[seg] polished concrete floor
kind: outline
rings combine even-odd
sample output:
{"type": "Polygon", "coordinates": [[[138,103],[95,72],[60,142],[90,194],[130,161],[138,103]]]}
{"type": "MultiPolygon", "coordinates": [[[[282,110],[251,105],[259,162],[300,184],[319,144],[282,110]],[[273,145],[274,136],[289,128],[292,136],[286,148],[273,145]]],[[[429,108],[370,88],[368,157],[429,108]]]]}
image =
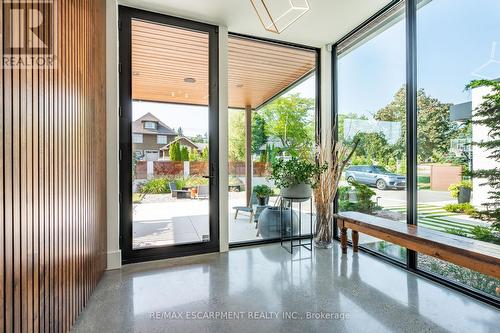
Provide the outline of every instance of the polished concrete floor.
{"type": "Polygon", "coordinates": [[[339,247],[336,243],[333,250],[315,250],[312,254],[303,248],[292,256],[278,245],[234,249],[224,254],[211,254],[187,258],[130,265],[106,273],[74,327],[76,332],[288,332],[499,332],[500,311],[364,253],[341,255],[339,247]]]}

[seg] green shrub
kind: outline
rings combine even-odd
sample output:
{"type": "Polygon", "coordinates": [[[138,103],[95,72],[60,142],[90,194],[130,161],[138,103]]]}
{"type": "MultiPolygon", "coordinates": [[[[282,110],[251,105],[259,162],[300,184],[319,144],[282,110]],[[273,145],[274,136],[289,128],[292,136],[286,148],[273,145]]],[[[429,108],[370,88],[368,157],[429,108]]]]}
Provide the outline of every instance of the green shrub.
{"type": "Polygon", "coordinates": [[[459,213],[464,213],[468,215],[472,215],[476,213],[476,209],[469,203],[463,203],[459,204],[448,204],[443,207],[446,211],[450,212],[459,213]]]}
{"type": "Polygon", "coordinates": [[[159,178],[151,179],[146,182],[140,186],[139,191],[140,193],[157,194],[161,194],[170,193],[170,190],[168,184],[170,180],[166,178],[162,177],[163,178],[159,178]]]}
{"type": "Polygon", "coordinates": [[[182,177],[178,178],[173,178],[163,177],[151,179],[146,182],[140,186],[139,191],[140,193],[149,194],[166,194],[170,193],[169,182],[175,182],[177,189],[181,189],[185,187],[192,187],[200,185],[208,185],[208,179],[202,177],[196,176],[192,176],[186,178],[182,177]]]}
{"type": "Polygon", "coordinates": [[[371,188],[366,185],[354,181],[349,183],[349,186],[340,186],[338,191],[339,205],[339,211],[357,211],[369,213],[381,208],[371,199],[376,193],[371,188]],[[352,190],[356,194],[357,202],[351,202],[349,199],[349,194],[352,190]]]}
{"type": "Polygon", "coordinates": [[[181,160],[184,161],[189,161],[189,151],[187,147],[186,146],[182,146],[181,151],[181,160]]]}
{"type": "Polygon", "coordinates": [[[460,190],[460,188],[463,188],[472,190],[473,186],[472,187],[472,182],[469,180],[464,180],[460,182],[455,184],[450,185],[448,189],[449,189],[450,193],[453,198],[458,198],[460,190]]]}
{"type": "Polygon", "coordinates": [[[190,177],[183,178],[185,177],[177,178],[173,181],[175,182],[177,188],[180,189],[187,187],[193,187],[201,185],[208,185],[208,179],[198,176],[190,176],[190,177]]]}
{"type": "Polygon", "coordinates": [[[278,159],[272,164],[271,176],[269,178],[275,182],[276,187],[280,188],[285,188],[304,183],[309,184],[315,187],[315,181],[318,175],[325,171],[327,167],[327,165],[319,166],[314,162],[309,161],[305,159],[301,159],[293,156],[290,160],[278,159]]]}
{"type": "Polygon", "coordinates": [[[272,195],[273,193],[273,191],[269,186],[265,185],[257,185],[253,187],[253,190],[256,196],[262,198],[264,198],[272,195]]]}
{"type": "Polygon", "coordinates": [[[479,226],[475,226],[471,231],[471,232],[475,239],[490,243],[499,244],[500,246],[500,237],[492,232],[492,229],[488,227],[479,226]]]}

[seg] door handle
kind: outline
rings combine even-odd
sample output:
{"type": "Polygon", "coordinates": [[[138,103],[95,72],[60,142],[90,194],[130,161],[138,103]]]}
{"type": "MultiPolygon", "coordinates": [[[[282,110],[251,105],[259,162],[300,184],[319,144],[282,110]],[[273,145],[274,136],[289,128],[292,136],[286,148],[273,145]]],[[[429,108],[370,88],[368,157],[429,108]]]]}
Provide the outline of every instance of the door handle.
{"type": "Polygon", "coordinates": [[[213,179],[214,177],[215,176],[204,175],[201,177],[208,179],[213,179]]]}

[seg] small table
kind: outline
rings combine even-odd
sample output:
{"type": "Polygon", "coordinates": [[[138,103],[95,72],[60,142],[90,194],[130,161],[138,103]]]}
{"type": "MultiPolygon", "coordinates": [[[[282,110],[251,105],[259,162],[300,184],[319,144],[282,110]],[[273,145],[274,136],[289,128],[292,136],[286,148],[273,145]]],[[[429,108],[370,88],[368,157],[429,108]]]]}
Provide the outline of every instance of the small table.
{"type": "Polygon", "coordinates": [[[313,208],[312,197],[302,198],[296,198],[282,197],[280,205],[280,236],[281,247],[285,248],[289,253],[293,254],[293,247],[303,247],[308,250],[312,252],[313,240],[313,234],[312,229],[313,215],[312,217],[313,208]],[[302,203],[309,200],[310,202],[310,235],[302,235],[302,203]],[[284,235],[284,231],[287,229],[283,225],[283,210],[285,201],[289,202],[290,218],[290,236],[284,235]],[[299,207],[298,217],[299,221],[298,231],[298,235],[294,236],[293,206],[293,202],[298,203],[299,207]],[[290,240],[290,249],[284,246],[284,242],[288,242],[286,241],[290,240]],[[294,240],[298,240],[298,244],[294,244],[294,240]],[[304,243],[303,240],[310,240],[304,243]]]}

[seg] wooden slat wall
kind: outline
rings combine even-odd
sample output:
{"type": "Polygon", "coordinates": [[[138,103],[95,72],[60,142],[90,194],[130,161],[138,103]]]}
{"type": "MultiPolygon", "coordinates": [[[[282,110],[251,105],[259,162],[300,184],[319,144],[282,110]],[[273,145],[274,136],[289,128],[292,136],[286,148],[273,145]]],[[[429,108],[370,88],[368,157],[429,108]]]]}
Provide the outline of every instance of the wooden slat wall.
{"type": "MultiPolygon", "coordinates": [[[[56,69],[3,69],[0,78],[0,138],[0,327],[2,332],[56,332],[68,331],[83,308],[106,267],[105,126],[105,0],[58,0],[56,14],[57,30],[56,69]]],[[[5,14],[12,4],[3,2],[1,32],[4,37],[10,32],[5,14]]],[[[47,4],[32,2],[28,7],[46,13],[47,4]]],[[[50,24],[37,32],[42,36],[50,36],[50,24]]]]}

